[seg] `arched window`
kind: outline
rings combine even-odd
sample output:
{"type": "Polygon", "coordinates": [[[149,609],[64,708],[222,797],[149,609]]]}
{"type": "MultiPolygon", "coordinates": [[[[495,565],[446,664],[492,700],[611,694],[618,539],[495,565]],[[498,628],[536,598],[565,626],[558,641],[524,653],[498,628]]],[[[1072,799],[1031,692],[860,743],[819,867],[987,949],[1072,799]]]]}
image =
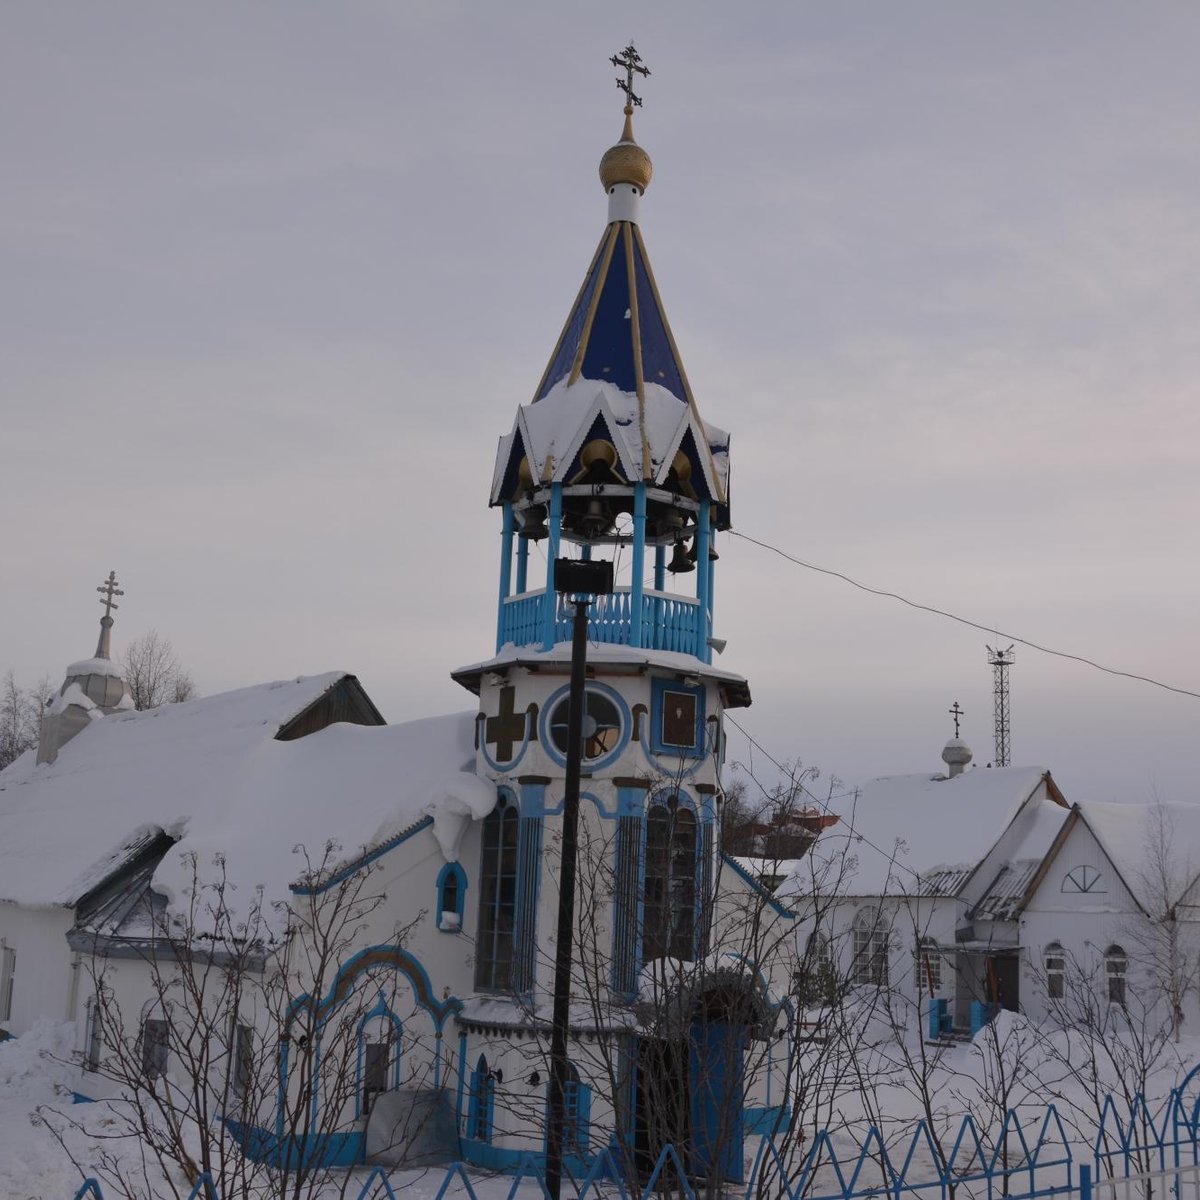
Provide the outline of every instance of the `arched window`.
{"type": "Polygon", "coordinates": [[[918,939],[914,952],[914,970],[916,974],[915,987],[918,994],[936,995],[942,986],[942,958],[936,939],[925,937],[918,939]]]}
{"type": "Polygon", "coordinates": [[[486,1142],[491,1141],[494,1097],[494,1078],[485,1055],[481,1054],[472,1073],[468,1118],[468,1136],[475,1141],[486,1142]]]}
{"type": "Polygon", "coordinates": [[[853,932],[853,954],[852,979],[855,984],[871,984],[885,987],[888,983],[888,932],[879,909],[872,907],[865,907],[856,914],[853,932]]]}
{"type": "Polygon", "coordinates": [[[1043,959],[1043,963],[1046,979],[1046,990],[1047,998],[1051,1000],[1063,999],[1065,994],[1065,970],[1066,962],[1064,949],[1059,942],[1052,942],[1045,947],[1043,959]]]}
{"type": "Polygon", "coordinates": [[[1109,946],[1105,952],[1105,969],[1107,984],[1107,994],[1109,1002],[1123,1007],[1126,1003],[1127,991],[1128,956],[1121,946],[1113,944],[1109,946]]]}
{"type": "Polygon", "coordinates": [[[476,954],[475,984],[478,989],[510,991],[513,985],[513,965],[517,899],[519,820],[518,808],[512,797],[502,793],[497,806],[483,821],[481,861],[479,877],[480,894],[476,954]]]}
{"type": "Polygon", "coordinates": [[[461,931],[463,924],[463,918],[466,887],[466,874],[459,863],[448,863],[442,868],[437,881],[437,926],[440,931],[452,933],[461,931]]]}
{"type": "Polygon", "coordinates": [[[797,996],[801,1004],[808,1006],[832,1003],[836,997],[837,982],[829,939],[819,930],[814,930],[807,939],[805,952],[795,976],[797,996]]]}
{"type": "Polygon", "coordinates": [[[169,1054],[169,1028],[167,1020],[161,1016],[145,1018],[142,1023],[140,1039],[140,1046],[142,1073],[145,1079],[150,1083],[166,1074],[169,1054]]]}
{"type": "Polygon", "coordinates": [[[394,1089],[399,1083],[402,1026],[398,1018],[389,1011],[381,998],[377,1006],[360,1021],[358,1037],[359,1093],[358,1097],[359,1115],[368,1116],[377,1096],[394,1089]]]}
{"type": "MultiPolygon", "coordinates": [[[[590,1116],[590,1088],[581,1082],[577,1068],[569,1062],[566,1068],[567,1073],[564,1083],[564,1120],[562,1146],[564,1154],[583,1157],[587,1154],[590,1116]]],[[[547,1123],[549,1119],[549,1084],[547,1090],[547,1123]]]]}
{"type": "Polygon", "coordinates": [[[696,956],[698,835],[696,815],[673,795],[664,803],[652,803],[647,818],[644,885],[643,890],[643,963],[664,956],[691,962],[696,956]]]}

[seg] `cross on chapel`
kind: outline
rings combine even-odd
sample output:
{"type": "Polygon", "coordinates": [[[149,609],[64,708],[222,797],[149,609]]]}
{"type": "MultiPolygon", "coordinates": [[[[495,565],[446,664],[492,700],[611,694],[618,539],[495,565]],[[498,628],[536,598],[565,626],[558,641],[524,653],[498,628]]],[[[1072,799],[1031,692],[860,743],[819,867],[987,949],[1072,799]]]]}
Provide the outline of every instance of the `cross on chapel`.
{"type": "Polygon", "coordinates": [[[955,730],[954,734],[955,738],[959,738],[959,728],[961,715],[965,715],[965,710],[962,710],[957,699],[949,712],[953,716],[955,730]]]}
{"type": "Polygon", "coordinates": [[[514,707],[515,687],[505,686],[500,689],[498,714],[487,718],[485,725],[485,743],[496,745],[496,762],[510,761],[514,756],[515,747],[525,739],[531,712],[536,713],[536,706],[531,704],[525,712],[517,713],[514,707]]]}
{"type": "Polygon", "coordinates": [[[109,576],[105,582],[95,589],[104,595],[100,602],[106,606],[105,617],[110,617],[112,610],[120,607],[114,602],[114,596],[123,596],[124,592],[118,586],[114,571],[110,571],[109,576]]]}
{"type": "Polygon", "coordinates": [[[649,68],[644,65],[631,41],[621,53],[610,57],[610,63],[626,72],[626,79],[616,78],[616,85],[625,93],[629,112],[635,106],[641,107],[643,100],[633,92],[633,78],[635,73],[647,78],[650,74],[649,68]]]}

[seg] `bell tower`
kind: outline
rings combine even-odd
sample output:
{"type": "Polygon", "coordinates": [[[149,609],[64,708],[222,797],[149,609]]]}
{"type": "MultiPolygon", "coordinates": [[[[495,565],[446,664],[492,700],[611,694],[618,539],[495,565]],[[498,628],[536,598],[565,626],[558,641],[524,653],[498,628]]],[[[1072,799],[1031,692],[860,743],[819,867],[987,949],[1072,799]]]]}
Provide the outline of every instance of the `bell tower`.
{"type": "MultiPolygon", "coordinates": [[[[573,603],[553,588],[555,559],[611,560],[615,587],[589,605],[580,822],[594,861],[580,864],[580,883],[614,899],[604,907],[602,933],[580,929],[580,941],[602,936],[603,989],[617,1004],[632,1000],[647,962],[703,958],[717,870],[723,711],[751,703],[746,679],[713,664],[715,587],[718,535],[729,528],[729,435],[702,420],[653,275],[640,223],[640,206],[652,175],[651,158],[633,137],[634,77],[649,73],[631,45],[611,61],[623,71],[624,123],[620,138],[601,158],[599,174],[607,199],[607,222],[538,384],[499,443],[489,500],[501,519],[495,654],[452,675],[480,699],[476,726],[477,772],[496,782],[500,801],[483,825],[477,881],[468,874],[475,898],[475,988],[482,993],[520,995],[526,1004],[548,995],[557,900],[556,845],[564,793],[573,603]]],[[[458,1023],[473,1030],[469,1006],[458,1023]]]]}

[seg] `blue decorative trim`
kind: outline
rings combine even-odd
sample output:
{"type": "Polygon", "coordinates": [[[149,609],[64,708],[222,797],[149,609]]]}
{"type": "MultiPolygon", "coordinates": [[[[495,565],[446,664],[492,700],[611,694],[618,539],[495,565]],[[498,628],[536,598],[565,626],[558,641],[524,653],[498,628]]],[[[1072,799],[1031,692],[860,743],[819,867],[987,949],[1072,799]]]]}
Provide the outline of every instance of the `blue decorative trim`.
{"type": "MultiPolygon", "coordinates": [[[[539,1173],[545,1172],[545,1153],[523,1149],[506,1148],[464,1137],[461,1142],[463,1157],[470,1165],[514,1175],[523,1168],[531,1167],[539,1173]]],[[[564,1153],[564,1168],[574,1179],[580,1179],[588,1170],[593,1160],[591,1156],[585,1159],[564,1153]]]]}
{"type": "Polygon", "coordinates": [[[225,1118],[223,1123],[247,1158],[292,1170],[302,1166],[350,1167],[362,1164],[365,1160],[365,1132],[360,1130],[310,1134],[284,1138],[262,1127],[225,1118]]]}
{"type": "Polygon", "coordinates": [[[785,1105],[747,1106],[744,1111],[744,1134],[749,1135],[769,1136],[778,1128],[785,1128],[790,1118],[790,1108],[785,1105]]]}
{"type": "MultiPolygon", "coordinates": [[[[625,750],[631,737],[632,725],[629,707],[619,692],[605,684],[588,680],[586,691],[602,694],[616,706],[621,722],[621,735],[616,747],[598,758],[585,760],[585,769],[591,771],[602,769],[616,761],[625,750]]],[[[566,759],[554,744],[550,734],[550,721],[556,707],[569,693],[569,685],[565,685],[550,695],[542,709],[539,718],[539,740],[548,757],[559,767],[565,769],[566,759]]]]}
{"type": "Polygon", "coordinates": [[[468,885],[466,873],[460,863],[445,863],[439,873],[436,883],[436,922],[438,930],[445,933],[460,933],[463,928],[465,909],[465,897],[468,885]],[[444,901],[444,893],[447,880],[454,877],[457,885],[456,903],[453,909],[448,909],[444,901]],[[444,926],[442,920],[443,914],[451,910],[457,915],[457,926],[444,926]]]}
{"type": "Polygon", "coordinates": [[[684,765],[684,756],[673,750],[668,755],[678,764],[668,772],[664,771],[662,764],[652,752],[650,744],[650,736],[647,723],[651,715],[643,711],[638,714],[640,719],[639,726],[639,734],[637,742],[641,749],[644,760],[656,775],[661,776],[668,774],[672,780],[691,780],[701,769],[706,761],[702,755],[689,766],[684,765]]]}
{"type": "Polygon", "coordinates": [[[95,1098],[73,1091],[72,1094],[72,1104],[86,1104],[96,1102],[95,1098]]]}
{"type": "Polygon", "coordinates": [[[426,816],[414,824],[351,861],[328,879],[314,885],[293,884],[290,889],[294,895],[307,896],[319,895],[343,881],[433,824],[433,816],[426,816]]]}
{"type": "Polygon", "coordinates": [[[704,759],[706,752],[705,721],[706,691],[703,685],[691,685],[660,677],[652,679],[652,717],[650,731],[650,747],[655,753],[691,759],[704,759]],[[669,691],[690,695],[696,699],[696,711],[692,747],[667,744],[663,739],[665,695],[669,691]]]}
{"type": "Polygon", "coordinates": [[[323,1025],[331,1013],[347,999],[359,974],[376,967],[388,967],[404,975],[412,986],[418,1005],[432,1015],[436,1030],[441,1030],[448,1018],[462,1009],[462,1002],[453,996],[439,1002],[434,996],[432,985],[425,969],[418,959],[409,952],[393,945],[384,944],[365,948],[354,955],[340,967],[326,996],[318,1001],[308,992],[292,1001],[285,1016],[285,1028],[289,1028],[296,1015],[305,1008],[314,1009],[316,1027],[323,1025]]]}
{"type": "Polygon", "coordinates": [[[390,1089],[394,1090],[399,1086],[400,1078],[403,1027],[403,1023],[386,1003],[381,993],[375,1006],[365,1014],[358,1023],[356,1034],[356,1065],[355,1118],[363,1117],[362,1107],[365,1061],[365,1027],[368,1022],[380,1018],[389,1020],[395,1032],[395,1053],[389,1059],[390,1089]]]}
{"type": "Polygon", "coordinates": [[[778,915],[793,920],[798,919],[798,914],[788,909],[774,898],[773,894],[751,875],[729,855],[723,853],[721,857],[724,864],[730,868],[741,879],[778,915]]]}

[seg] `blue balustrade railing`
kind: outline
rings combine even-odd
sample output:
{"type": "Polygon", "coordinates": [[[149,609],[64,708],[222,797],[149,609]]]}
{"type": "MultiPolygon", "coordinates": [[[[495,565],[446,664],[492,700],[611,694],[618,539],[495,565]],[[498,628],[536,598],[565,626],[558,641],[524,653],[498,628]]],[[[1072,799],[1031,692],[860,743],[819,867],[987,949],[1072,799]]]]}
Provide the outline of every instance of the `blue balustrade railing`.
{"type": "MultiPolygon", "coordinates": [[[[703,659],[707,658],[707,636],[701,603],[696,598],[649,590],[643,591],[639,613],[635,612],[633,596],[629,587],[620,587],[611,594],[595,597],[589,609],[588,636],[594,644],[639,645],[645,648],[691,654],[703,659]],[[635,628],[641,636],[634,639],[635,628]]],[[[543,589],[507,597],[502,604],[498,642],[520,646],[543,645],[545,633],[544,610],[548,595],[543,589]]],[[[554,605],[553,638],[555,642],[570,642],[572,633],[573,607],[567,598],[552,592],[548,601],[554,605]]]]}

